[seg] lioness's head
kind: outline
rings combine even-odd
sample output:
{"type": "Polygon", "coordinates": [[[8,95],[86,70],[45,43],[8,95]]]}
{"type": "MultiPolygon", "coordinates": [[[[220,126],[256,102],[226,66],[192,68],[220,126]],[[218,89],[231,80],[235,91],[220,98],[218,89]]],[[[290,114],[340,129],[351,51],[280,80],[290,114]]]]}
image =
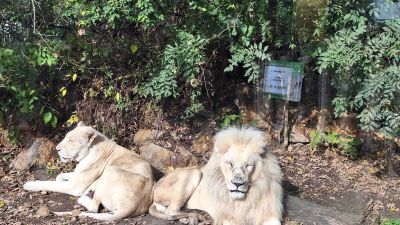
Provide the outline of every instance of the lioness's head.
{"type": "Polygon", "coordinates": [[[262,154],[264,153],[265,145],[265,140],[263,132],[260,131],[253,128],[228,128],[218,133],[215,138],[215,151],[221,155],[219,163],[220,169],[225,179],[226,187],[228,190],[232,199],[239,200],[245,198],[253,182],[259,174],[262,168],[262,154]]]}
{"type": "Polygon", "coordinates": [[[80,161],[89,154],[89,148],[91,144],[96,137],[98,133],[95,129],[89,126],[86,126],[83,122],[79,122],[76,128],[67,133],[64,139],[56,146],[56,150],[57,150],[62,162],[80,161]]]}

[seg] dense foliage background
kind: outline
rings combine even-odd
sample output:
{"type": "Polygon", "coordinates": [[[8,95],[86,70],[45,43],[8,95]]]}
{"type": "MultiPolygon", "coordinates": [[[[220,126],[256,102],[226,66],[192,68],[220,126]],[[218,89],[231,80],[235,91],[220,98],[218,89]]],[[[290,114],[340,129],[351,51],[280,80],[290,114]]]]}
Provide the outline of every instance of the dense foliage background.
{"type": "Polygon", "coordinates": [[[319,72],[331,71],[334,98],[332,102],[336,117],[347,111],[357,113],[361,128],[367,131],[377,131],[391,138],[397,137],[400,123],[399,104],[400,78],[399,74],[400,38],[400,19],[378,21],[375,17],[376,11],[373,3],[366,1],[261,0],[251,1],[196,1],[104,0],[87,1],[83,0],[44,0],[18,1],[4,0],[0,4],[0,25],[1,29],[0,60],[0,122],[10,130],[10,136],[18,136],[18,125],[21,120],[38,127],[49,126],[56,127],[61,124],[77,122],[76,105],[79,100],[90,99],[111,104],[121,112],[136,112],[146,103],[165,109],[176,107],[180,118],[187,119],[205,111],[215,110],[216,93],[221,76],[225,73],[244,77],[249,83],[256,82],[260,77],[260,61],[267,61],[275,57],[277,52],[289,52],[293,60],[306,55],[313,58],[319,72]]]}

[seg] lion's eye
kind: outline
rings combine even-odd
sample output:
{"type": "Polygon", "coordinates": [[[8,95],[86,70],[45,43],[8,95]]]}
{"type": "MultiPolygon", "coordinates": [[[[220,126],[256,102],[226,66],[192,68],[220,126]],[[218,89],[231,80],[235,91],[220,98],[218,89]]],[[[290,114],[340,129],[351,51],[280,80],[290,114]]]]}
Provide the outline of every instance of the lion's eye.
{"type": "Polygon", "coordinates": [[[233,163],[231,161],[227,161],[225,162],[229,167],[233,167],[233,163]]]}
{"type": "Polygon", "coordinates": [[[253,167],[255,165],[251,164],[247,164],[246,167],[247,168],[249,169],[253,167]]]}

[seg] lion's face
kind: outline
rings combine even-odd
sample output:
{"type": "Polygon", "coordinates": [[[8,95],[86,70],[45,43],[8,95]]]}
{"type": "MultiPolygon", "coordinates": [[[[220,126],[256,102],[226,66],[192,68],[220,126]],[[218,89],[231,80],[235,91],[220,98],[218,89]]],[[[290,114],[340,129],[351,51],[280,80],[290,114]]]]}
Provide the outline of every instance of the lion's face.
{"type": "Polygon", "coordinates": [[[65,138],[56,146],[56,150],[57,150],[59,155],[62,162],[80,161],[89,154],[89,148],[90,144],[96,136],[96,131],[92,127],[86,126],[82,123],[79,123],[77,127],[66,134],[65,138]]]}
{"type": "Polygon", "coordinates": [[[261,157],[257,155],[253,154],[249,154],[248,151],[244,151],[238,147],[231,147],[231,149],[224,154],[221,158],[220,165],[221,170],[225,179],[226,185],[232,199],[237,200],[244,199],[250,188],[252,183],[255,178],[256,174],[261,165],[261,157]]]}

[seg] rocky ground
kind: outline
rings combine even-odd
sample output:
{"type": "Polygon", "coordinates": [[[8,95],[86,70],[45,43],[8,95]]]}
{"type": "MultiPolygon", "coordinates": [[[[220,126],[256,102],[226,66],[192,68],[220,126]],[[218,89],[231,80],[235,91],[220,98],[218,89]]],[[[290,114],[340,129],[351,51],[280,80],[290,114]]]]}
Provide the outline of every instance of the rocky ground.
{"type": "MultiPolygon", "coordinates": [[[[352,160],[334,150],[312,151],[306,144],[298,143],[292,143],[286,151],[282,151],[271,141],[270,149],[279,157],[285,176],[284,188],[286,192],[287,212],[285,216],[285,224],[360,224],[363,219],[367,218],[364,224],[377,224],[381,218],[400,218],[400,180],[398,176],[388,177],[381,173],[383,163],[380,151],[376,151],[371,155],[366,155],[356,160],[352,160]]],[[[54,179],[59,172],[72,170],[74,165],[63,165],[51,154],[53,142],[58,142],[61,137],[56,137],[51,140],[43,141],[30,151],[39,151],[48,158],[44,160],[37,160],[28,166],[28,170],[22,165],[27,162],[23,160],[15,160],[23,149],[2,145],[0,147],[0,224],[100,224],[99,222],[91,219],[72,216],[66,217],[54,217],[50,211],[72,210],[76,212],[84,209],[75,203],[77,198],[61,194],[44,192],[40,193],[25,192],[21,187],[26,180],[41,179],[54,179]],[[42,151],[51,153],[45,155],[42,151]],[[15,168],[10,170],[10,164],[15,168]]],[[[200,164],[207,161],[215,128],[206,128],[195,134],[187,134],[185,129],[177,129],[171,128],[167,133],[153,130],[143,130],[135,135],[135,145],[132,150],[137,151],[150,161],[159,172],[166,172],[177,167],[200,164]]],[[[120,221],[101,224],[144,224],[148,225],[157,224],[180,224],[158,220],[146,215],[138,218],[130,218],[120,221]]],[[[396,163],[400,164],[400,157],[396,156],[396,163]]],[[[33,155],[25,153],[24,157],[33,155]]]]}
{"type": "MultiPolygon", "coordinates": [[[[290,145],[287,152],[282,153],[278,153],[285,175],[287,193],[297,196],[303,199],[307,199],[327,207],[331,207],[343,212],[349,212],[357,214],[363,214],[364,217],[372,216],[374,221],[386,218],[400,218],[400,180],[398,176],[391,177],[383,176],[378,177],[376,172],[381,171],[380,164],[371,158],[367,158],[356,160],[351,160],[344,156],[332,151],[328,151],[324,153],[313,152],[307,146],[300,144],[290,145]]],[[[400,158],[398,156],[395,161],[400,162],[400,158]]]]}

